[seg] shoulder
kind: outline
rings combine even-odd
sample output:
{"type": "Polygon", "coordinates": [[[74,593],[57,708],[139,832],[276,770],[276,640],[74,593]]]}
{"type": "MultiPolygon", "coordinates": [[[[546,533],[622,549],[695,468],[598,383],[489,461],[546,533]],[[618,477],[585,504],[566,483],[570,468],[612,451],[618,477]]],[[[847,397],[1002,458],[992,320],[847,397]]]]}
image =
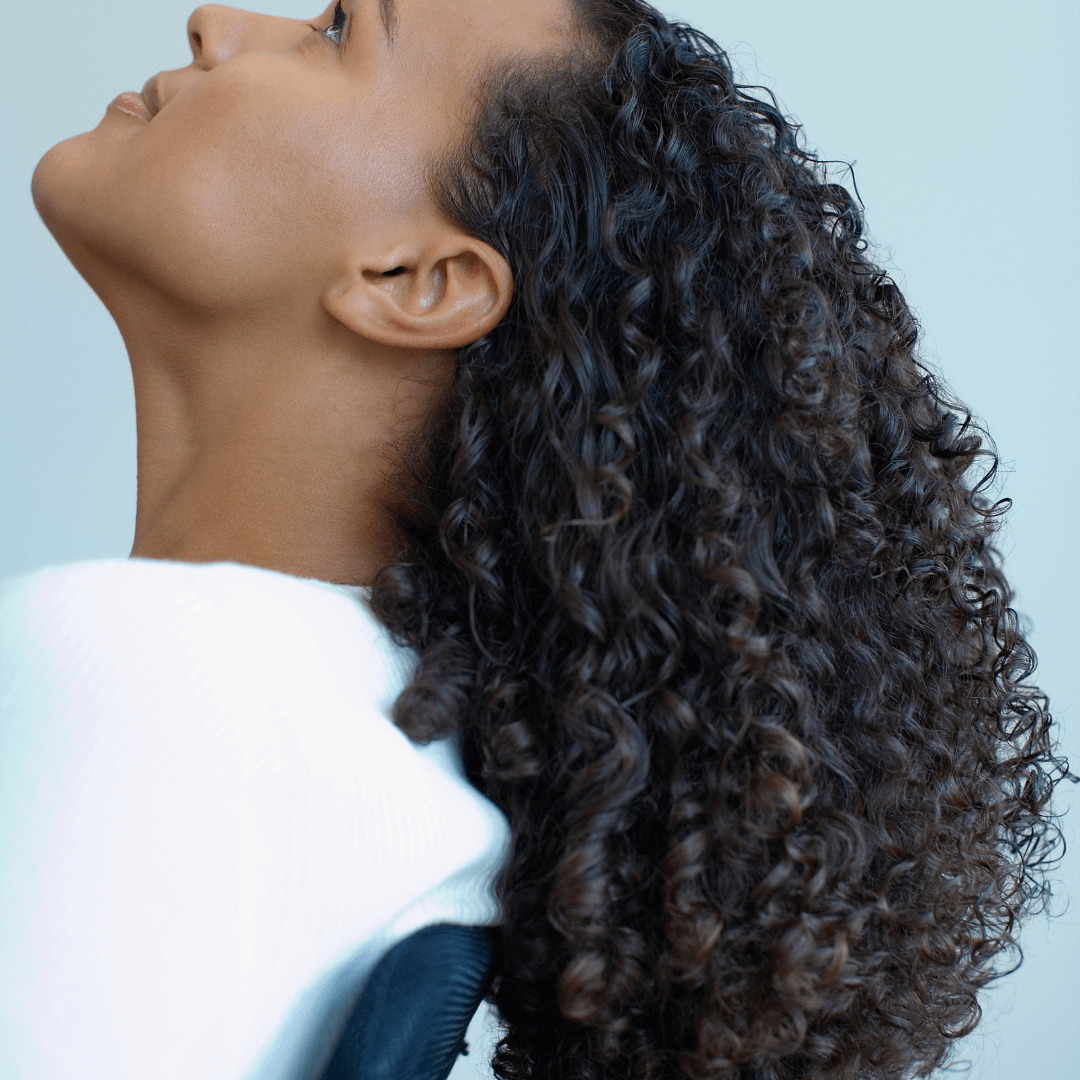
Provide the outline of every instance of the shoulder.
{"type": "Polygon", "coordinates": [[[348,613],[359,630],[377,638],[380,628],[366,606],[349,597],[342,588],[254,567],[230,563],[197,564],[143,559],[102,559],[46,568],[0,581],[0,625],[9,633],[16,630],[32,633],[90,630],[128,634],[147,631],[154,633],[180,629],[188,618],[214,617],[235,624],[248,622],[258,626],[270,615],[276,632],[318,616],[348,613]]]}
{"type": "Polygon", "coordinates": [[[361,682],[374,690],[381,685],[380,704],[397,695],[411,671],[412,655],[394,644],[362,600],[341,588],[253,567],[229,563],[197,564],[114,558],[51,567],[0,582],[0,668],[9,674],[28,665],[53,678],[97,683],[152,671],[159,686],[176,678],[188,686],[200,680],[261,685],[312,677],[333,682],[342,665],[363,675],[361,682]]]}
{"type": "Polygon", "coordinates": [[[116,560],[54,568],[0,583],[0,909],[0,1042],[13,1034],[59,1055],[67,1044],[99,1047],[98,1060],[120,1060],[136,1030],[148,1045],[168,1045],[174,1019],[201,1038],[184,1044],[199,1060],[234,1058],[233,1076],[251,1075],[252,1064],[272,1041],[276,1061],[322,1030],[329,999],[322,993],[343,971],[359,978],[377,952],[417,927],[438,921],[495,922],[494,880],[508,847],[509,828],[499,811],[466,783],[453,741],[417,747],[390,721],[389,707],[411,664],[410,653],[392,644],[360,597],[336,587],[228,564],[154,564],[116,560]],[[64,1015],[71,1039],[62,1045],[47,1037],[53,1015],[64,1015]],[[161,993],[145,994],[164,970],[171,974],[161,993]]]}

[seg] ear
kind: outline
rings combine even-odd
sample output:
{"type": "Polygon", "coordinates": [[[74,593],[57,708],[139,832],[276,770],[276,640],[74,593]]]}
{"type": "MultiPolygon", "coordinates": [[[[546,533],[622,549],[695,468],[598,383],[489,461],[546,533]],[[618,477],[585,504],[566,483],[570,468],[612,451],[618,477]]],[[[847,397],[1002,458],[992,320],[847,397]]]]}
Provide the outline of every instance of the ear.
{"type": "Polygon", "coordinates": [[[470,344],[494,328],[506,313],[513,293],[512,273],[506,260],[487,244],[453,228],[439,228],[399,242],[372,243],[367,250],[353,252],[339,278],[323,296],[323,308],[361,337],[386,345],[427,350],[451,349],[470,344]]]}

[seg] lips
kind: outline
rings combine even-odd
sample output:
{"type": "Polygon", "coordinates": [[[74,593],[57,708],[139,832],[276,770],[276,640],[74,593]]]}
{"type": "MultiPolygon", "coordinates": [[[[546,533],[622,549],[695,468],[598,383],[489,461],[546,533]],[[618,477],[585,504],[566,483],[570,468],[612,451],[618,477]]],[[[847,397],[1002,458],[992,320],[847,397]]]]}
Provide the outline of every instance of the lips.
{"type": "Polygon", "coordinates": [[[109,107],[132,116],[144,122],[149,122],[160,110],[160,100],[158,94],[158,77],[155,75],[148,80],[139,94],[131,91],[122,93],[110,103],[109,107]]]}
{"type": "Polygon", "coordinates": [[[149,121],[152,117],[141,95],[130,91],[119,94],[110,104],[109,108],[125,113],[145,122],[149,121]]]}

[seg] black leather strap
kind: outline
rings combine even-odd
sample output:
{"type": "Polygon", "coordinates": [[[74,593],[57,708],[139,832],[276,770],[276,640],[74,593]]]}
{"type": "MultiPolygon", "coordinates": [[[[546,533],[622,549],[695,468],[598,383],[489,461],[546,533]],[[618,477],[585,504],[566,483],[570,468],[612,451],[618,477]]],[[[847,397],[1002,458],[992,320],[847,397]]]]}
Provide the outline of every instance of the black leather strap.
{"type": "Polygon", "coordinates": [[[440,924],[418,930],[392,948],[377,964],[367,981],[322,1080],[446,1080],[460,1052],[468,1025],[491,983],[494,965],[494,938],[490,928],[440,924]]]}

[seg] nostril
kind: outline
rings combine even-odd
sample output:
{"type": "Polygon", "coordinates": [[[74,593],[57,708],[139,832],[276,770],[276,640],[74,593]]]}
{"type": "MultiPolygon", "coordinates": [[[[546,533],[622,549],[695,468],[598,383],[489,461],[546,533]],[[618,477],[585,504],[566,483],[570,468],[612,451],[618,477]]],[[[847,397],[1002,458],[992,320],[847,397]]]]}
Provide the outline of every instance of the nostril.
{"type": "Polygon", "coordinates": [[[186,22],[186,33],[195,66],[206,70],[228,57],[228,48],[223,51],[222,30],[226,31],[225,36],[228,37],[228,28],[236,20],[232,17],[244,14],[234,9],[205,4],[197,7],[186,22]]]}
{"type": "Polygon", "coordinates": [[[406,266],[399,266],[382,273],[382,277],[391,277],[399,275],[406,272],[406,266]]]}

